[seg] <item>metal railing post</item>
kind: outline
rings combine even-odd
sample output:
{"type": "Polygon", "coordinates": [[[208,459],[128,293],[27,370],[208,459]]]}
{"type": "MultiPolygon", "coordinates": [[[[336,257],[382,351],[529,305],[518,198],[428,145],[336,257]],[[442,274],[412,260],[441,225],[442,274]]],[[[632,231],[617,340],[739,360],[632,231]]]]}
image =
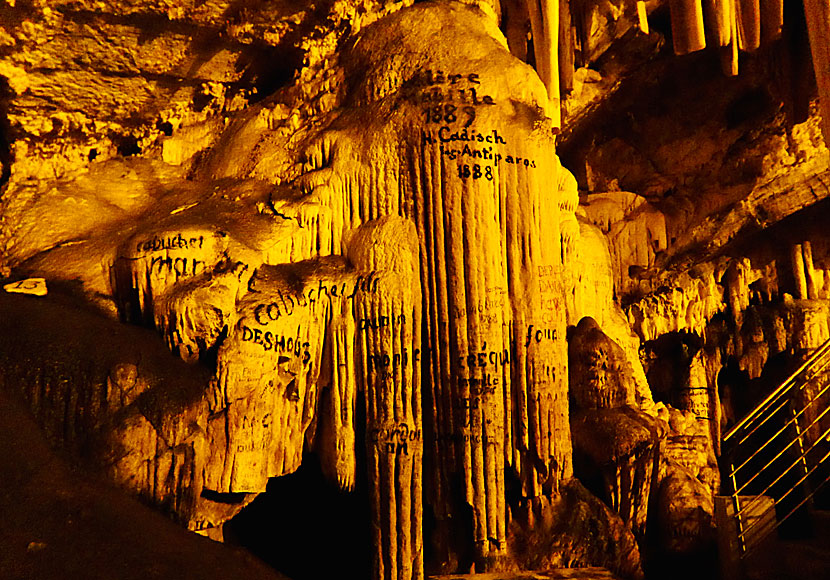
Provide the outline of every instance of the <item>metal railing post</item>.
{"type": "Polygon", "coordinates": [[[793,423],[796,435],[800,457],[800,462],[801,462],[804,474],[807,475],[809,471],[806,459],[805,448],[803,440],[803,435],[798,420],[798,414],[795,409],[795,408],[791,403],[790,408],[793,418],[793,423]]]}
{"type": "Polygon", "coordinates": [[[738,488],[735,473],[734,465],[730,461],[730,478],[733,491],[732,496],[736,525],[739,554],[740,555],[746,552],[746,548],[744,534],[741,508],[738,493],[738,488]]]}

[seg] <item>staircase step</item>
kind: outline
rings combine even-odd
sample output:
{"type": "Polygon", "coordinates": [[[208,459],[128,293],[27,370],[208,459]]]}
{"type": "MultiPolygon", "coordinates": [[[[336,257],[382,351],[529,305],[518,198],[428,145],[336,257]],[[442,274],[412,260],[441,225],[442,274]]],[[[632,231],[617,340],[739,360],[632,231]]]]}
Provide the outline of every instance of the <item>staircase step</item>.
{"type": "MultiPolygon", "coordinates": [[[[715,496],[715,513],[721,576],[722,580],[737,580],[743,576],[742,554],[739,543],[734,501],[732,496],[715,496]]],[[[756,548],[761,552],[766,548],[761,543],[770,541],[769,535],[776,529],[775,500],[767,496],[737,496],[742,514],[743,531],[748,531],[743,542],[751,550],[756,548]]]]}

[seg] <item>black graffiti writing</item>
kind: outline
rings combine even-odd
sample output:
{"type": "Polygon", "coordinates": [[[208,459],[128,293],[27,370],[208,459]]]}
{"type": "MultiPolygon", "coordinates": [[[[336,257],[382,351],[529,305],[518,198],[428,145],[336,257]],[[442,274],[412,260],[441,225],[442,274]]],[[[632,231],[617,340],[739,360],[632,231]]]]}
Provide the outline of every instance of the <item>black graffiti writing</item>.
{"type": "Polygon", "coordinates": [[[546,339],[552,341],[557,339],[557,333],[556,329],[544,328],[538,328],[533,325],[529,325],[528,327],[525,347],[528,347],[532,343],[539,343],[546,339]]]}
{"type": "Polygon", "coordinates": [[[499,385],[499,377],[490,373],[486,373],[481,377],[457,377],[457,383],[460,389],[469,389],[470,395],[485,395],[494,394],[499,385]]]}
{"type": "Polygon", "coordinates": [[[363,318],[359,320],[358,329],[365,331],[378,329],[398,324],[402,324],[406,322],[406,317],[404,313],[399,315],[390,317],[386,316],[363,318]]]}
{"type": "Polygon", "coordinates": [[[447,84],[454,85],[460,82],[466,81],[471,84],[480,84],[479,74],[475,72],[467,73],[450,73],[446,74],[440,69],[433,71],[431,68],[421,72],[416,80],[423,85],[438,85],[447,84]]]}
{"type": "MultiPolygon", "coordinates": [[[[389,372],[396,373],[398,369],[406,367],[409,363],[410,359],[408,349],[404,348],[401,353],[395,353],[391,356],[387,353],[383,353],[369,354],[367,358],[368,371],[376,375],[381,379],[385,379],[389,377],[389,372]]],[[[417,364],[420,360],[421,349],[413,349],[412,354],[412,363],[417,364]]]]}
{"type": "MultiPolygon", "coordinates": [[[[309,308],[313,314],[318,302],[322,301],[323,297],[330,299],[338,299],[353,300],[358,293],[377,293],[379,280],[370,275],[367,279],[360,275],[353,285],[345,282],[339,283],[320,280],[316,287],[312,285],[299,295],[288,291],[277,290],[274,299],[270,302],[264,302],[257,305],[254,310],[254,318],[257,323],[264,326],[279,319],[285,315],[292,315],[297,308],[309,308]]],[[[255,291],[253,282],[249,282],[249,290],[255,291]]]]}
{"type": "Polygon", "coordinates": [[[461,179],[470,179],[477,180],[483,178],[489,181],[494,180],[493,169],[489,164],[484,166],[477,164],[468,165],[466,164],[459,164],[458,169],[458,174],[461,179]]]}
{"type": "Polygon", "coordinates": [[[469,106],[458,107],[452,104],[439,105],[429,106],[424,109],[426,117],[426,123],[454,123],[459,120],[459,116],[464,123],[463,127],[468,127],[472,124],[476,117],[476,112],[473,106],[469,106]]]}
{"type": "Polygon", "coordinates": [[[194,258],[179,257],[175,258],[168,256],[157,256],[152,258],[150,265],[150,274],[164,275],[175,274],[177,280],[182,277],[193,276],[197,275],[205,270],[205,262],[194,258]]]}
{"type": "MultiPolygon", "coordinates": [[[[459,131],[454,131],[447,125],[443,125],[436,133],[439,142],[444,143],[459,142],[457,141],[484,143],[499,145],[507,145],[507,141],[499,134],[497,129],[493,129],[485,133],[474,129],[463,128],[459,131]]],[[[432,132],[430,131],[430,137],[432,137],[432,132]]]]}
{"type": "Polygon", "coordinates": [[[268,431],[260,437],[252,440],[245,443],[239,444],[236,447],[237,452],[242,452],[261,451],[270,447],[273,437],[271,432],[268,431]]]}
{"type": "Polygon", "coordinates": [[[398,423],[400,424],[386,427],[377,427],[369,430],[369,438],[371,442],[376,443],[390,442],[394,441],[403,442],[421,440],[421,430],[410,426],[405,423],[398,423]]]}
{"type": "Polygon", "coordinates": [[[496,366],[504,366],[510,364],[510,355],[508,349],[504,349],[500,351],[486,351],[486,342],[482,350],[471,352],[465,356],[461,355],[458,360],[460,367],[477,368],[483,368],[489,365],[496,366]]]}
{"type": "Polygon", "coordinates": [[[448,434],[444,433],[436,435],[436,439],[439,444],[453,444],[461,442],[464,443],[484,444],[489,446],[496,445],[497,441],[496,436],[487,434],[474,434],[470,433],[465,430],[462,430],[457,432],[448,434]]]}
{"type": "Polygon", "coordinates": [[[242,342],[251,342],[260,346],[266,352],[272,351],[278,353],[292,355],[295,357],[302,357],[302,364],[308,364],[311,358],[310,351],[310,343],[307,341],[302,341],[300,337],[301,333],[300,327],[298,327],[296,337],[287,337],[282,334],[278,334],[256,328],[251,328],[242,324],[242,342]]]}
{"type": "Polygon", "coordinates": [[[177,235],[164,238],[159,238],[158,236],[154,236],[150,239],[138,242],[136,245],[136,252],[139,253],[153,252],[162,250],[183,249],[202,249],[205,236],[191,237],[184,237],[180,231],[177,235]]]}

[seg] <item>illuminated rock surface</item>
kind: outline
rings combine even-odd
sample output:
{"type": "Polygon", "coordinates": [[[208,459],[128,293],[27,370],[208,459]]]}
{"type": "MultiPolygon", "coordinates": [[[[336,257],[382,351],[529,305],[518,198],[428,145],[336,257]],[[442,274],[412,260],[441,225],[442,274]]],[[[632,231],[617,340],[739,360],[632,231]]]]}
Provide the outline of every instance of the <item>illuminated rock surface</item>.
{"type": "MultiPolygon", "coordinates": [[[[0,301],[0,385],[27,402],[48,440],[189,528],[218,539],[256,509],[280,479],[317,476],[357,505],[367,536],[343,530],[339,554],[353,549],[375,579],[423,578],[427,573],[510,572],[568,566],[602,566],[634,579],[664,554],[695,557],[712,549],[712,497],[721,486],[717,465],[721,434],[773,386],[775,379],[827,339],[830,268],[826,215],[828,157],[804,56],[827,31],[820,7],[808,1],[806,25],[772,1],[756,12],[697,2],[439,1],[328,0],[320,2],[15,2],[0,6],[1,137],[0,266],[4,284],[45,277],[47,296],[3,295],[0,301]]],[[[285,565],[312,578],[335,548],[320,545],[307,566],[285,565]]],[[[267,526],[291,528],[276,516],[267,526]]]]}

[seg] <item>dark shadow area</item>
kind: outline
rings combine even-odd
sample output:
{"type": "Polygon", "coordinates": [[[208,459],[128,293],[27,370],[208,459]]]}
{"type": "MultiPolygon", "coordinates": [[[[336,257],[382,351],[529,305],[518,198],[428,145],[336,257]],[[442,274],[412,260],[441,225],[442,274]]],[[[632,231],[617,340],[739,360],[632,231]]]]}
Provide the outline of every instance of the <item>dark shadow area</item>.
{"type": "Polygon", "coordinates": [[[295,473],[270,480],[267,490],[224,526],[225,543],[244,547],[271,566],[295,580],[321,580],[340,577],[367,578],[371,577],[371,559],[372,543],[370,532],[368,496],[365,476],[359,467],[356,490],[351,493],[342,492],[324,478],[316,454],[306,453],[300,468],[295,473]]]}

